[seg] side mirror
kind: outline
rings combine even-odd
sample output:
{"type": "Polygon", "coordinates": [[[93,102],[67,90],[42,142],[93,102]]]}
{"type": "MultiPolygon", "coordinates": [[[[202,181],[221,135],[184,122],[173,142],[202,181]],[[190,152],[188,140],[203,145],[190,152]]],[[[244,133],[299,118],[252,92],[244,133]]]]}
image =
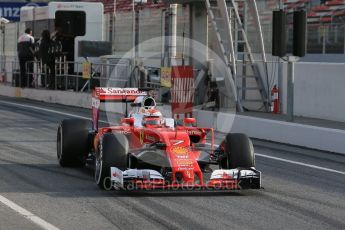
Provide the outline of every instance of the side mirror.
{"type": "Polygon", "coordinates": [[[131,126],[133,126],[134,122],[134,118],[132,117],[130,118],[122,118],[121,121],[122,123],[127,124],[131,126]]]}
{"type": "Polygon", "coordinates": [[[194,118],[184,118],[183,121],[184,125],[191,125],[196,124],[196,119],[194,118]]]}

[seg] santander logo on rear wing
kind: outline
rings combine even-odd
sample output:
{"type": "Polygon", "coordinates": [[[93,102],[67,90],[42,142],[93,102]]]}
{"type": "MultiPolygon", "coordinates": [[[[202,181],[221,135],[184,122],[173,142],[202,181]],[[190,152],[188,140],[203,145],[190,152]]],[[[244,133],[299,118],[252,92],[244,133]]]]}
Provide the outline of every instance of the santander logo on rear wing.
{"type": "Polygon", "coordinates": [[[132,102],[139,96],[147,96],[147,92],[145,91],[140,90],[137,88],[125,88],[103,87],[96,87],[92,94],[92,122],[93,128],[94,130],[98,130],[99,109],[101,101],[102,102],[132,102]]]}
{"type": "Polygon", "coordinates": [[[142,91],[137,88],[123,88],[103,87],[96,87],[95,92],[95,97],[99,98],[99,100],[104,101],[133,101],[139,96],[146,96],[147,92],[146,91],[142,91]]]}

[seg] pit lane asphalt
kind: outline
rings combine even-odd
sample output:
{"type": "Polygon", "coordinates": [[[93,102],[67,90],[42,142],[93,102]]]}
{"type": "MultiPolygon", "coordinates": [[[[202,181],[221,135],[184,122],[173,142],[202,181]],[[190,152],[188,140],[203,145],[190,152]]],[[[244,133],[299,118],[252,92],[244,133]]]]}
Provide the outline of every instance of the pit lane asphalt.
{"type": "MultiPolygon", "coordinates": [[[[0,194],[60,229],[345,229],[345,179],[343,175],[261,157],[256,157],[257,169],[262,171],[262,182],[264,189],[260,190],[208,193],[210,192],[140,193],[124,193],[113,191],[102,191],[93,183],[92,170],[87,168],[79,169],[60,168],[56,159],[56,131],[58,123],[61,119],[70,118],[65,115],[2,103],[7,102],[39,107],[90,118],[90,110],[12,98],[0,97],[0,194]]],[[[255,141],[255,151],[258,153],[328,168],[345,172],[345,156],[261,141],[255,141]]],[[[0,229],[38,229],[37,225],[0,203],[0,229]]]]}

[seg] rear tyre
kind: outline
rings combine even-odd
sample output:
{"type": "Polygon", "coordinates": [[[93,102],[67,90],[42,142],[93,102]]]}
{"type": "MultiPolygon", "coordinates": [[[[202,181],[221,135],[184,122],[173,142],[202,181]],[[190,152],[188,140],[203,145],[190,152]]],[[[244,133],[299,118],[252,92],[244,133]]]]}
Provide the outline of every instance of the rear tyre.
{"type": "Polygon", "coordinates": [[[225,169],[242,168],[246,168],[255,167],[254,148],[252,142],[248,136],[244,134],[240,133],[229,133],[226,137],[223,143],[224,151],[225,158],[221,160],[221,167],[225,169]]]}
{"type": "Polygon", "coordinates": [[[87,120],[77,119],[67,119],[62,121],[58,128],[57,135],[57,156],[59,164],[63,167],[82,167],[85,163],[84,161],[88,154],[90,150],[89,135],[89,128],[91,127],[91,123],[87,120]]]}
{"type": "Polygon", "coordinates": [[[96,154],[95,167],[95,181],[98,186],[102,189],[106,190],[110,190],[112,188],[111,183],[110,167],[116,167],[122,170],[127,170],[127,165],[128,159],[127,161],[128,149],[129,147],[127,138],[123,134],[115,133],[107,133],[103,135],[100,141],[98,154],[96,154]]]}

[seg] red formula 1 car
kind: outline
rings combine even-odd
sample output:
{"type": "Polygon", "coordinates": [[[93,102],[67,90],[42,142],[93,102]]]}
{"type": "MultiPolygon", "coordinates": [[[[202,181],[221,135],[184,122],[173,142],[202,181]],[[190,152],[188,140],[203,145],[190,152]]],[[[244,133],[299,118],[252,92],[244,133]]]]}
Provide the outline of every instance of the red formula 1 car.
{"type": "Polygon", "coordinates": [[[208,189],[212,190],[227,189],[257,189],[261,187],[261,173],[255,169],[254,151],[251,140],[245,134],[227,134],[219,147],[214,146],[214,128],[195,127],[196,122],[195,118],[185,118],[179,125],[173,118],[164,118],[158,109],[154,98],[147,96],[147,92],[132,88],[96,88],[92,101],[92,126],[88,120],[76,119],[67,119],[62,121],[58,128],[57,141],[57,154],[60,165],[64,167],[82,166],[91,161],[94,162],[94,169],[95,181],[103,190],[112,188],[128,190],[141,189],[208,189]],[[121,101],[126,103],[130,102],[132,107],[128,115],[121,119],[121,125],[98,128],[98,118],[100,103],[110,101],[121,101]]]}

